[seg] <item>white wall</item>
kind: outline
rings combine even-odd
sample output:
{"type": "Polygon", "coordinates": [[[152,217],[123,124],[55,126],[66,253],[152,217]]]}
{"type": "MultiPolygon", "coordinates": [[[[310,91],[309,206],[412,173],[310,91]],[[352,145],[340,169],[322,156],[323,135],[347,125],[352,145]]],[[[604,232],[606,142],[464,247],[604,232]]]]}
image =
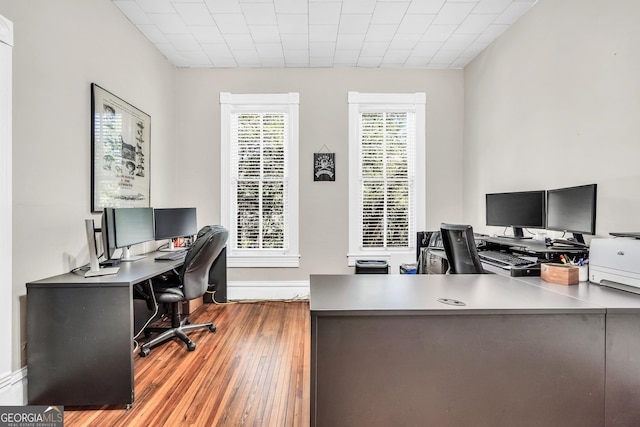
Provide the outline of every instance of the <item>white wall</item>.
{"type": "MultiPolygon", "coordinates": [[[[293,269],[272,268],[228,269],[229,281],[305,281],[313,273],[354,273],[347,265],[348,239],[348,91],[373,92],[426,93],[426,141],[427,201],[426,224],[429,229],[437,228],[442,221],[458,221],[462,219],[462,173],[463,82],[462,70],[318,69],[235,69],[231,70],[178,70],[176,90],[178,99],[177,118],[177,140],[181,147],[176,159],[189,167],[182,168],[178,178],[178,203],[197,206],[200,225],[220,222],[220,182],[219,167],[220,145],[220,92],[245,93],[273,93],[296,92],[300,93],[300,267],[293,269]],[[313,153],[324,149],[324,145],[336,154],[336,182],[313,182],[313,153]]],[[[398,273],[398,265],[393,265],[393,272],[398,273]]]]}
{"type": "Polygon", "coordinates": [[[598,183],[597,235],[604,236],[613,231],[638,231],[640,227],[640,167],[640,51],[637,44],[640,39],[640,3],[636,0],[540,0],[531,10],[465,69],[464,217],[466,222],[492,233],[501,233],[503,229],[484,227],[484,194],[488,192],[553,188],[592,183],[598,183]]]}
{"type": "Polygon", "coordinates": [[[14,22],[13,92],[13,275],[12,288],[12,369],[16,371],[25,364],[26,326],[26,282],[65,272],[89,261],[83,223],[85,218],[100,218],[90,213],[91,151],[90,140],[90,83],[95,82],[151,115],[151,141],[152,203],[167,203],[175,189],[174,173],[171,165],[174,140],[174,69],[158,51],[135,29],[109,0],[32,0],[28,1],[0,0],[0,13],[14,22]]]}

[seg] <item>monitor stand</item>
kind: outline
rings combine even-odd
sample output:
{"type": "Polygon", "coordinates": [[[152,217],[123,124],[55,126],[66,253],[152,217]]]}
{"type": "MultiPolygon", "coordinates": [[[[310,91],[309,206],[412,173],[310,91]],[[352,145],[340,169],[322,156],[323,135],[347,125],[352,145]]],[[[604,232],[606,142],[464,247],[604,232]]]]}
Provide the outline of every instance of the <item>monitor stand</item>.
{"type": "Polygon", "coordinates": [[[85,220],[86,233],[89,251],[90,263],[90,270],[86,271],[84,277],[92,277],[116,274],[118,273],[120,267],[113,267],[101,268],[101,267],[98,261],[95,237],[95,228],[93,219],[85,220]]]}
{"type": "Polygon", "coordinates": [[[121,259],[122,262],[132,262],[141,260],[147,258],[147,256],[145,255],[130,256],[130,247],[126,247],[121,250],[123,251],[121,259]]]}

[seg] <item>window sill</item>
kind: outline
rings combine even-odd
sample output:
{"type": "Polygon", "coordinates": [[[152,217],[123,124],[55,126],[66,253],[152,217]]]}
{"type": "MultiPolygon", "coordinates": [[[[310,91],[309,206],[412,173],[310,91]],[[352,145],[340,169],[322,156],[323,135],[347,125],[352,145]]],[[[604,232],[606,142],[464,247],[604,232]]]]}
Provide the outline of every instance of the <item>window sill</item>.
{"type": "Polygon", "coordinates": [[[227,256],[227,267],[230,268],[298,268],[300,255],[257,255],[253,256],[227,256]]]}

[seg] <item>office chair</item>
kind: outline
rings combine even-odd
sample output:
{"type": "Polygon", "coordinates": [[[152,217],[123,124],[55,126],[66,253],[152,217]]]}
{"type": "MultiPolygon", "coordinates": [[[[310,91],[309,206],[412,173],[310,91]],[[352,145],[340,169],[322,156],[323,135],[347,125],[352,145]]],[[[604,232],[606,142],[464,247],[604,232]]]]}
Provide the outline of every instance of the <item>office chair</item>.
{"type": "Polygon", "coordinates": [[[227,230],[221,226],[205,226],[198,233],[197,238],[186,254],[185,261],[179,272],[162,275],[152,280],[156,302],[170,304],[171,322],[171,328],[163,328],[151,327],[145,329],[145,334],[149,335],[153,332],[162,332],[159,336],[141,345],[140,350],[140,356],[144,357],[148,355],[151,348],[168,341],[175,337],[181,339],[187,346],[187,351],[193,351],[196,346],[187,336],[185,332],[206,327],[213,333],[216,329],[212,322],[191,325],[187,317],[181,318],[181,303],[204,295],[208,289],[210,268],[225,246],[228,236],[227,230]]]}
{"type": "Polygon", "coordinates": [[[485,273],[478,255],[472,226],[468,225],[448,224],[442,223],[440,228],[442,241],[449,266],[448,274],[483,274],[485,273]]]}

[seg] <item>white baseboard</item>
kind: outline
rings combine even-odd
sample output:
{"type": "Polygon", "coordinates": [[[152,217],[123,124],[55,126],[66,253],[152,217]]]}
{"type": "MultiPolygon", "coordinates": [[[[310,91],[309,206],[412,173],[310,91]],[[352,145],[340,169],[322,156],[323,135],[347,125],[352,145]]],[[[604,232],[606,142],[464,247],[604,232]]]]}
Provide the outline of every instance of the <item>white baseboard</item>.
{"type": "Polygon", "coordinates": [[[0,406],[23,406],[27,404],[27,367],[23,367],[18,371],[11,373],[0,379],[0,406]]]}
{"type": "Polygon", "coordinates": [[[309,281],[231,281],[227,283],[227,296],[228,300],[271,300],[292,299],[296,298],[303,299],[308,299],[309,295],[309,281]]]}

